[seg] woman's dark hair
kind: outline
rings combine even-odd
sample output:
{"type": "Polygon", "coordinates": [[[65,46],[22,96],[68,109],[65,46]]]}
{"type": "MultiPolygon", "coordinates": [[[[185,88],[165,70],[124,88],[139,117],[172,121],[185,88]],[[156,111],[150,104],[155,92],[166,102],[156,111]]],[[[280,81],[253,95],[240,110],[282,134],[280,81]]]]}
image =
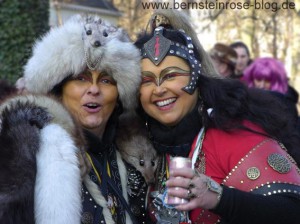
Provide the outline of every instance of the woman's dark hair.
{"type": "Polygon", "coordinates": [[[229,45],[231,48],[238,48],[239,47],[244,48],[249,58],[250,56],[250,52],[248,47],[244,42],[238,41],[236,42],[235,42],[229,45]]]}
{"type": "Polygon", "coordinates": [[[201,75],[199,83],[199,92],[204,104],[204,109],[213,108],[213,112],[211,116],[204,114],[204,126],[209,127],[213,127],[221,129],[225,131],[230,131],[236,129],[248,129],[242,125],[243,120],[248,120],[262,127],[269,137],[272,137],[285,145],[291,155],[296,161],[299,167],[300,163],[300,151],[298,148],[300,145],[300,135],[296,128],[292,113],[288,113],[287,105],[276,97],[267,91],[252,88],[248,88],[241,82],[237,80],[227,79],[219,79],[209,78],[201,75]]]}

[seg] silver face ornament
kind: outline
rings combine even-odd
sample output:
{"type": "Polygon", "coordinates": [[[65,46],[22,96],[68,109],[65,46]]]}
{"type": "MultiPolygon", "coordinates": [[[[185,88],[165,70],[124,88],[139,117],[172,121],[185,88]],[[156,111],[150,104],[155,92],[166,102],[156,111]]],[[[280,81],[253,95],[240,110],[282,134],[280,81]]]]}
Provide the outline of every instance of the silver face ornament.
{"type": "Polygon", "coordinates": [[[189,63],[191,71],[190,76],[190,80],[187,86],[186,86],[181,89],[189,94],[193,94],[196,88],[199,81],[199,77],[201,73],[201,65],[200,61],[195,58],[194,48],[191,37],[187,36],[183,30],[176,31],[163,28],[164,27],[157,27],[154,32],[152,37],[149,41],[145,43],[141,51],[142,58],[149,58],[155,65],[159,65],[163,60],[167,56],[174,56],[179,57],[185,60],[189,63]],[[168,32],[176,32],[176,35],[180,35],[185,41],[184,45],[180,43],[172,41],[165,37],[164,33],[168,32]]]}

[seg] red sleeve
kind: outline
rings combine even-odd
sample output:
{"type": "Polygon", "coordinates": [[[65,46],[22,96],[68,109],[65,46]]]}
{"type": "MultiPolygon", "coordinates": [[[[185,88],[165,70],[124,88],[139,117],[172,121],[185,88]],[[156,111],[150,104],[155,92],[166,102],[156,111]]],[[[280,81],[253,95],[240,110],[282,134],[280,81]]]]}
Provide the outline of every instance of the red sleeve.
{"type": "MultiPolygon", "coordinates": [[[[245,156],[249,151],[266,137],[249,131],[243,130],[239,130],[228,132],[216,129],[210,129],[206,132],[203,144],[202,149],[205,155],[205,167],[206,171],[205,174],[211,177],[218,182],[221,183],[224,178],[225,178],[238,162],[241,158],[245,156]]],[[[249,122],[243,123],[248,127],[259,132],[263,132],[260,128],[249,122]]]]}

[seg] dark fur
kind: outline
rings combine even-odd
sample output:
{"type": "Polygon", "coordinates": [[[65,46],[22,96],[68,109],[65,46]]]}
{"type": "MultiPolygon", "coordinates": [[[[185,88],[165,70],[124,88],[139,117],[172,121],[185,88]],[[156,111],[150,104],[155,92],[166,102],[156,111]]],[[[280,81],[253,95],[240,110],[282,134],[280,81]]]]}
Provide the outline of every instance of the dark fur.
{"type": "Polygon", "coordinates": [[[156,170],[158,161],[158,157],[157,153],[148,137],[146,129],[141,119],[137,117],[133,117],[129,118],[121,119],[117,133],[116,142],[123,159],[130,164],[140,171],[143,176],[148,184],[154,183],[155,179],[154,175],[156,170]]]}
{"type": "Polygon", "coordinates": [[[16,106],[4,110],[1,115],[2,124],[0,134],[0,223],[11,224],[34,224],[34,189],[36,173],[36,154],[40,144],[40,129],[49,122],[52,118],[45,109],[28,103],[17,103],[16,106]]]}

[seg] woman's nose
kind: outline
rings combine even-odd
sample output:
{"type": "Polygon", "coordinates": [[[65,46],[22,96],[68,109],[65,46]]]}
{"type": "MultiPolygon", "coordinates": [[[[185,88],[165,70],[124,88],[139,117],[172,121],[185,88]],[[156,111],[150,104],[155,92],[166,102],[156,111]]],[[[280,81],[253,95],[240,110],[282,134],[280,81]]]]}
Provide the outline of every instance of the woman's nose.
{"type": "Polygon", "coordinates": [[[155,87],[153,93],[156,95],[161,96],[168,90],[162,85],[157,86],[155,87]]]}
{"type": "Polygon", "coordinates": [[[96,83],[92,83],[89,87],[88,90],[88,94],[94,95],[98,95],[100,93],[100,89],[98,85],[96,83]]]}

